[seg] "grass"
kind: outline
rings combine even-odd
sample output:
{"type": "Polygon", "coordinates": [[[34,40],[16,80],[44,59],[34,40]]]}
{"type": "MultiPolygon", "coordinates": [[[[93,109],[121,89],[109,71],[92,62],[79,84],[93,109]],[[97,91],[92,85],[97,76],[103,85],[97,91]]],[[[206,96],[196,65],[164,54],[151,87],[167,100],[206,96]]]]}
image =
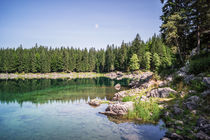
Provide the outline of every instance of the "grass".
{"type": "Polygon", "coordinates": [[[125,96],[127,97],[123,97],[122,102],[135,101],[136,97],[137,96],[125,96]]]}
{"type": "Polygon", "coordinates": [[[151,100],[148,102],[143,102],[135,103],[135,106],[134,110],[131,111],[131,109],[128,113],[127,118],[130,119],[141,119],[142,121],[149,122],[154,122],[158,120],[159,120],[160,114],[160,109],[157,103],[151,100]]]}
{"type": "Polygon", "coordinates": [[[204,91],[207,87],[205,85],[201,80],[192,80],[191,82],[190,89],[200,92],[204,91]]]}

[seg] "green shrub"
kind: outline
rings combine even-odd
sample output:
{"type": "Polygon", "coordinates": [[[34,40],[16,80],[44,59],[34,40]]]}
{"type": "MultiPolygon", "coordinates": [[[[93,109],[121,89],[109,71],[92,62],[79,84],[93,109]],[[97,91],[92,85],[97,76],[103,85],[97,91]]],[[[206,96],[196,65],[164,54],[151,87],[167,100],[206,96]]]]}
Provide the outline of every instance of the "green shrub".
{"type": "Polygon", "coordinates": [[[206,85],[200,80],[192,80],[190,86],[190,88],[193,90],[197,90],[195,91],[201,92],[205,90],[206,89],[206,85]]]}
{"type": "Polygon", "coordinates": [[[148,102],[143,102],[135,103],[135,107],[133,111],[129,111],[128,114],[128,118],[133,118],[133,119],[137,118],[141,118],[144,121],[157,121],[159,119],[160,113],[160,109],[157,103],[156,103],[152,101],[148,102]]]}
{"type": "Polygon", "coordinates": [[[210,71],[210,55],[208,54],[204,55],[202,55],[194,56],[190,61],[189,69],[189,73],[192,73],[197,74],[210,71]]]}
{"type": "Polygon", "coordinates": [[[135,100],[136,97],[134,96],[125,96],[127,97],[123,97],[122,102],[126,102],[135,100]]]}

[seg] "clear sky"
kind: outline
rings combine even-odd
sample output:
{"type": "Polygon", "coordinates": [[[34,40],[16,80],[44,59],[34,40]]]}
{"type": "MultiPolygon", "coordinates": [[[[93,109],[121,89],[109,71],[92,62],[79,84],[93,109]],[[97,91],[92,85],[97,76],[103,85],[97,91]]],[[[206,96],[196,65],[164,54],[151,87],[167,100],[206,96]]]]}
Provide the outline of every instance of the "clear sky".
{"type": "Polygon", "coordinates": [[[161,5],[160,0],[0,0],[0,47],[18,47],[21,43],[24,48],[31,48],[36,44],[55,47],[66,46],[71,46],[83,48],[85,47],[90,48],[90,47],[101,48],[105,48],[109,44],[120,45],[123,39],[126,42],[132,41],[137,33],[139,33],[142,39],[145,41],[155,33],[159,34],[159,27],[161,23],[160,19],[161,11],[161,5]]]}

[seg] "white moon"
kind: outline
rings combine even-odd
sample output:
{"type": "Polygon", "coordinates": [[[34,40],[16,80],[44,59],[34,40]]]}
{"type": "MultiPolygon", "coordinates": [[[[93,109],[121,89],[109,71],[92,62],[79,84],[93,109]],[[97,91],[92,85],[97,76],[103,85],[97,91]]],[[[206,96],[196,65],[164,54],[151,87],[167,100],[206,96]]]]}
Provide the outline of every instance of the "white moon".
{"type": "Polygon", "coordinates": [[[97,24],[95,24],[95,28],[98,29],[99,27],[99,25],[97,24]]]}

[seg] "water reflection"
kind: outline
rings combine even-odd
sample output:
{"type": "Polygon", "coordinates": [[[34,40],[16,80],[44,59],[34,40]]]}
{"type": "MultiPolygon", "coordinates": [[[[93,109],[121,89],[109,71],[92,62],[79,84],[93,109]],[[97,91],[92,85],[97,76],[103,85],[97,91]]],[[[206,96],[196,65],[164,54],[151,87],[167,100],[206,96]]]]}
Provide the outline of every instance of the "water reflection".
{"type": "Polygon", "coordinates": [[[115,84],[120,83],[125,89],[129,82],[126,78],[120,81],[116,81],[106,78],[96,78],[94,79],[76,79],[72,80],[62,79],[55,79],[57,80],[47,79],[21,80],[0,80],[0,135],[0,139],[15,140],[26,140],[30,139],[51,140],[102,140],[125,140],[130,139],[153,140],[160,139],[166,132],[160,128],[162,121],[157,124],[139,124],[127,121],[121,122],[117,120],[98,113],[98,112],[102,112],[106,109],[107,105],[103,104],[96,108],[91,107],[86,102],[91,98],[111,99],[116,90],[114,88],[115,84]]]}
{"type": "Polygon", "coordinates": [[[17,102],[20,104],[27,101],[34,103],[47,103],[52,101],[67,102],[71,101],[72,102],[82,100],[88,101],[89,98],[97,98],[95,97],[102,99],[111,99],[113,95],[116,91],[114,88],[115,84],[119,83],[124,87],[121,89],[125,89],[129,82],[129,80],[128,79],[124,79],[119,81],[108,79],[109,78],[99,77],[101,78],[87,79],[71,79],[73,80],[65,79],[32,79],[20,80],[22,79],[14,80],[0,80],[0,99],[1,103],[6,103],[17,102]]]}

